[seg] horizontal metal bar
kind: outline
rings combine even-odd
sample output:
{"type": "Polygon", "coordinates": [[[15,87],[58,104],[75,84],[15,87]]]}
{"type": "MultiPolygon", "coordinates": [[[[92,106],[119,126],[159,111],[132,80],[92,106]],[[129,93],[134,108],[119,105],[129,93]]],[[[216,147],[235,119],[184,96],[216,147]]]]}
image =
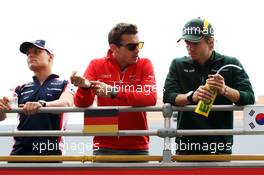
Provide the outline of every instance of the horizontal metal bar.
{"type": "MultiPolygon", "coordinates": [[[[120,112],[155,112],[162,111],[162,106],[155,106],[141,107],[121,106],[102,106],[100,107],[88,107],[84,108],[72,107],[48,107],[40,108],[38,112],[41,113],[45,113],[50,112],[54,113],[69,112],[83,112],[86,110],[98,110],[111,109],[115,109],[119,111],[120,112]]],[[[243,110],[244,108],[244,106],[224,105],[215,105],[212,107],[212,111],[232,111],[243,110]]],[[[173,111],[192,111],[197,107],[194,105],[191,105],[182,107],[172,106],[173,111]]],[[[5,110],[0,110],[0,112],[9,113],[21,113],[23,109],[19,108],[15,108],[9,111],[5,110]]],[[[255,105],[253,106],[257,106],[259,105],[255,105]]]]}
{"type": "Polygon", "coordinates": [[[134,163],[126,163],[128,162],[118,163],[114,162],[110,163],[89,163],[91,162],[85,163],[81,162],[53,163],[44,163],[46,162],[38,163],[8,163],[4,162],[0,163],[0,168],[4,170],[5,169],[10,169],[23,170],[23,169],[27,170],[28,168],[32,169],[36,169],[40,168],[40,170],[54,168],[61,171],[62,173],[69,169],[69,168],[73,169],[73,173],[75,168],[84,170],[84,171],[92,169],[96,169],[100,168],[103,169],[107,168],[107,170],[119,168],[118,169],[121,173],[123,169],[151,169],[163,170],[163,171],[168,169],[173,170],[182,169],[186,170],[187,169],[191,169],[193,170],[198,169],[199,173],[201,168],[218,168],[216,169],[223,168],[233,169],[231,168],[240,169],[251,169],[253,173],[256,167],[262,169],[264,165],[263,161],[222,161],[224,162],[214,161],[192,162],[182,161],[184,162],[172,162],[168,163],[160,162],[134,163]]]}
{"type": "Polygon", "coordinates": [[[157,130],[125,130],[119,131],[116,133],[93,133],[84,133],[80,130],[68,131],[52,131],[43,130],[39,131],[0,131],[0,136],[17,136],[30,137],[35,136],[39,137],[50,136],[157,136],[157,130]]]}
{"type": "MultiPolygon", "coordinates": [[[[117,110],[120,112],[149,112],[162,111],[162,106],[158,106],[140,107],[122,106],[103,106],[99,107],[88,107],[84,108],[74,107],[44,107],[39,109],[38,112],[39,113],[45,113],[50,112],[54,113],[71,112],[83,112],[87,110],[96,110],[113,109],[117,110]]],[[[11,110],[0,110],[0,112],[7,113],[21,113],[23,109],[19,108],[15,108],[11,110]]]]}
{"type": "MultiPolygon", "coordinates": [[[[121,130],[116,133],[84,133],[80,130],[60,131],[46,131],[40,130],[42,131],[0,131],[0,136],[18,136],[29,137],[36,136],[40,137],[45,136],[158,136],[158,130],[121,130]]],[[[179,136],[200,136],[211,135],[209,136],[218,135],[264,135],[264,131],[252,131],[236,130],[228,129],[208,130],[176,130],[175,128],[174,137],[179,136]]]]}
{"type": "Polygon", "coordinates": [[[213,129],[211,130],[177,130],[176,132],[176,136],[209,136],[226,135],[264,135],[264,131],[245,131],[241,129],[234,129],[236,130],[228,129],[213,129]]]}
{"type": "Polygon", "coordinates": [[[165,127],[164,129],[158,129],[158,133],[163,132],[162,135],[158,135],[161,137],[164,137],[164,135],[168,135],[169,137],[184,136],[210,136],[227,135],[264,135],[264,131],[256,131],[258,130],[250,131],[246,131],[242,129],[211,129],[191,130],[177,130],[172,128],[168,129],[167,133],[163,131],[166,131],[165,127]]]}
{"type": "MultiPolygon", "coordinates": [[[[226,105],[214,105],[211,110],[212,111],[240,111],[244,109],[244,106],[227,105],[226,105]]],[[[180,107],[176,106],[172,106],[173,111],[194,111],[194,110],[196,107],[196,105],[189,105],[187,106],[180,107]]]]}

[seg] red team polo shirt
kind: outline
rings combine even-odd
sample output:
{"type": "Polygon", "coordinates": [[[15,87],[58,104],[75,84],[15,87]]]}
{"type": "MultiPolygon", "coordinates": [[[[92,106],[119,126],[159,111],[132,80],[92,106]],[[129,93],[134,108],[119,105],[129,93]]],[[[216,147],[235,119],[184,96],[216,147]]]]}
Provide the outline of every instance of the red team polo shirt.
{"type": "MultiPolygon", "coordinates": [[[[155,77],[152,64],[148,58],[138,58],[137,62],[136,64],[132,64],[122,72],[116,61],[112,57],[111,51],[108,51],[107,57],[92,60],[84,73],[84,77],[89,80],[96,81],[100,81],[110,85],[115,86],[120,90],[115,98],[97,97],[97,106],[132,106],[136,107],[145,106],[151,106],[156,104],[157,97],[155,77]]],[[[119,150],[148,150],[149,136],[121,136],[117,137],[103,136],[94,136],[94,143],[100,148],[109,148],[119,150]]],[[[118,114],[118,118],[119,130],[147,130],[148,128],[146,116],[146,112],[123,112],[118,114]]],[[[95,94],[89,89],[78,88],[76,95],[75,93],[74,102],[77,107],[87,107],[93,104],[95,94]]]]}

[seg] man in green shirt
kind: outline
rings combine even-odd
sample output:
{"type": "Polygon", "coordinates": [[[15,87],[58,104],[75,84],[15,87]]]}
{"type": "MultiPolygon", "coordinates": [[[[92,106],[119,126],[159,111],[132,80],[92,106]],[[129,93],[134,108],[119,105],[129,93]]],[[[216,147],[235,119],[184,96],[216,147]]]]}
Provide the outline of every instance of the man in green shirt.
{"type": "MultiPolygon", "coordinates": [[[[172,62],[165,82],[163,102],[178,106],[195,105],[201,100],[208,102],[214,98],[210,91],[205,86],[206,83],[217,91],[217,95],[215,100],[214,105],[232,105],[230,104],[243,105],[254,104],[255,100],[253,90],[247,74],[240,62],[236,58],[222,55],[214,51],[214,32],[211,24],[206,20],[198,18],[189,21],[184,25],[182,36],[178,41],[183,40],[185,41],[187,50],[189,56],[185,56],[180,58],[175,58],[172,62]],[[226,64],[233,64],[242,68],[241,70],[231,67],[225,68],[218,74],[216,74],[217,70],[226,64]]],[[[183,136],[176,138],[176,154],[232,154],[233,136],[183,136]]],[[[195,129],[233,129],[233,111],[222,111],[220,112],[210,111],[208,118],[192,111],[190,112],[179,112],[177,125],[177,129],[195,129]]]]}

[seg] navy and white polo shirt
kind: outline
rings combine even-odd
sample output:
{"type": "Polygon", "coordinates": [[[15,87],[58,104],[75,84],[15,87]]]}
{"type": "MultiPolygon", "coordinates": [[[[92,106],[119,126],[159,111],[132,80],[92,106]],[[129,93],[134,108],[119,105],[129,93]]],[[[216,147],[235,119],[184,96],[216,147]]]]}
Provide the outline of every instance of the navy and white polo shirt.
{"type": "MultiPolygon", "coordinates": [[[[28,83],[18,87],[15,90],[18,95],[18,104],[24,104],[27,102],[35,102],[39,100],[51,101],[59,99],[62,93],[67,88],[68,80],[59,80],[59,75],[51,74],[45,81],[41,86],[40,82],[34,75],[33,82],[28,83]]],[[[60,137],[14,137],[15,141],[11,155],[41,155],[39,154],[47,155],[51,154],[56,155],[60,155],[61,153],[60,148],[59,150],[60,137]]],[[[41,113],[30,116],[20,113],[18,115],[19,119],[19,123],[17,127],[18,130],[61,130],[63,123],[63,114],[41,113]]]]}

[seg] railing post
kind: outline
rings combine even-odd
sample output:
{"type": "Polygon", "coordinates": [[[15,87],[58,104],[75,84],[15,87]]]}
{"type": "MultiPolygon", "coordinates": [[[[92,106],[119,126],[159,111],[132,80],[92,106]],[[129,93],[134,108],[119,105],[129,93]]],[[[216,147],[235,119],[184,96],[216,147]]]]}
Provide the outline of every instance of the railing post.
{"type": "MultiPolygon", "coordinates": [[[[164,127],[165,129],[169,129],[171,126],[171,119],[173,112],[171,104],[167,103],[163,105],[162,110],[163,115],[164,119],[164,127]]],[[[164,145],[163,154],[163,158],[162,162],[171,162],[172,155],[171,150],[171,148],[170,137],[164,137],[164,145]]]]}

